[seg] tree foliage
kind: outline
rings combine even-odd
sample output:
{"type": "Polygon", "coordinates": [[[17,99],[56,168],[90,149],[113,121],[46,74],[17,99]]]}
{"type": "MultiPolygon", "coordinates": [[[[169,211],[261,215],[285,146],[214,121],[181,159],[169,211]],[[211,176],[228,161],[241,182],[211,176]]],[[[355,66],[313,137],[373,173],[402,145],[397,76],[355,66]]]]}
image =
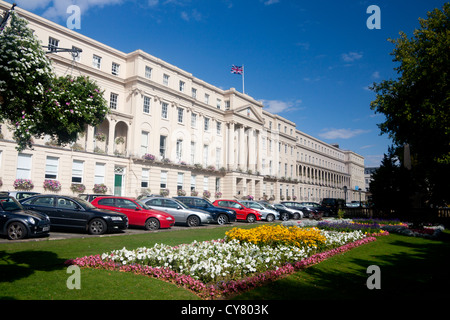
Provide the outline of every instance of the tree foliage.
{"type": "Polygon", "coordinates": [[[449,195],[444,191],[448,190],[450,155],[450,85],[449,81],[450,67],[450,3],[446,3],[442,10],[436,9],[428,13],[427,19],[419,19],[420,28],[414,31],[414,36],[409,39],[405,33],[400,32],[400,38],[390,41],[395,45],[393,61],[400,64],[395,69],[399,75],[398,79],[385,80],[378,84],[373,85],[372,90],[376,92],[376,98],[371,104],[371,110],[385,115],[385,121],[379,125],[382,134],[388,134],[396,147],[400,148],[406,144],[410,145],[412,156],[415,160],[415,167],[413,171],[420,173],[422,181],[415,178],[416,183],[420,183],[429,195],[428,203],[437,203],[449,200],[449,195]]]}
{"type": "Polygon", "coordinates": [[[17,143],[17,150],[21,151],[28,147],[32,147],[32,137],[40,138],[44,135],[50,135],[61,144],[65,144],[76,141],[77,134],[83,131],[86,125],[96,126],[103,121],[108,111],[107,104],[98,86],[87,77],[80,76],[75,78],[69,76],[59,77],[53,73],[51,62],[46,56],[41,44],[27,25],[27,21],[11,11],[11,24],[0,33],[0,121],[7,121],[17,143]]]}

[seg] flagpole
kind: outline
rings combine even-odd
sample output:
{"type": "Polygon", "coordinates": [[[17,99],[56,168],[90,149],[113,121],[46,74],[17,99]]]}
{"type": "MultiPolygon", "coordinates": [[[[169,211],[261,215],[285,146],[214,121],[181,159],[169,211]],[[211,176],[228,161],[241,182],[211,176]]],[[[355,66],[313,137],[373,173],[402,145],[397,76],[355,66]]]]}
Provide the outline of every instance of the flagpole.
{"type": "Polygon", "coordinates": [[[242,64],[242,88],[243,94],[245,94],[244,83],[244,73],[245,75],[244,68],[244,64],[242,64]]]}

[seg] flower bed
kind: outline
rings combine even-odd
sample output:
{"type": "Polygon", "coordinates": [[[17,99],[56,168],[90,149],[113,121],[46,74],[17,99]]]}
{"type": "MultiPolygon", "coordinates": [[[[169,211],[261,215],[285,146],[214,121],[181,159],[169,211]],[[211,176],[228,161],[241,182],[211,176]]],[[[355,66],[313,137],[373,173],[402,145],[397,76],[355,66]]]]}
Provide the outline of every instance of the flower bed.
{"type": "Polygon", "coordinates": [[[100,255],[73,259],[69,263],[83,267],[100,268],[111,270],[128,271],[151,276],[175,283],[193,291],[203,298],[218,298],[253,288],[324,260],[331,256],[344,252],[352,248],[375,240],[375,237],[367,237],[362,231],[344,232],[329,231],[312,228],[307,229],[263,226],[243,231],[235,228],[228,232],[224,239],[186,244],[173,247],[162,244],[156,244],[152,247],[129,250],[125,248],[100,255]],[[251,232],[258,236],[250,236],[251,232]]]}

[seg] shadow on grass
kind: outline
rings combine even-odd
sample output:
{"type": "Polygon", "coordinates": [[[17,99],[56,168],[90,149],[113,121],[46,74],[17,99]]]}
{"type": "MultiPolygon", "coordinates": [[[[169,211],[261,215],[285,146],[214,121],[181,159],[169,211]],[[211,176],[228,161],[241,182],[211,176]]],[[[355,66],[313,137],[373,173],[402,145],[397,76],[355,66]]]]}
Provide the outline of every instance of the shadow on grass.
{"type": "Polygon", "coordinates": [[[369,244],[329,259],[317,265],[298,272],[285,278],[235,297],[237,299],[312,300],[381,300],[392,299],[396,300],[411,299],[448,299],[450,295],[447,289],[450,284],[450,243],[447,239],[443,241],[423,241],[415,239],[400,240],[387,241],[385,245],[379,246],[369,244]],[[367,273],[367,268],[371,265],[377,265],[380,269],[380,289],[371,289],[367,288],[367,282],[372,273],[367,273]]]}
{"type": "Polygon", "coordinates": [[[28,277],[36,271],[52,271],[64,268],[64,259],[59,259],[56,253],[45,251],[23,251],[12,253],[7,253],[4,251],[0,251],[0,282],[12,282],[19,279],[28,277]]]}

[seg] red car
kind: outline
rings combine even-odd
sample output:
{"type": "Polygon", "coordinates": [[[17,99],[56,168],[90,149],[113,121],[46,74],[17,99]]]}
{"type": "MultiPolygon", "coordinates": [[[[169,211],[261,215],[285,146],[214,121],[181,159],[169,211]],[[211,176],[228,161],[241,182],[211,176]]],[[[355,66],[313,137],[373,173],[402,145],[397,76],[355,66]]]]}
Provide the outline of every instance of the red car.
{"type": "Polygon", "coordinates": [[[262,216],[260,212],[254,209],[249,208],[245,206],[239,202],[235,200],[230,200],[220,199],[213,202],[213,205],[232,209],[236,212],[236,220],[245,220],[250,223],[253,222],[261,220],[261,216],[262,216]]]}
{"type": "Polygon", "coordinates": [[[91,202],[95,207],[123,213],[128,217],[129,225],[138,226],[143,226],[148,230],[155,230],[161,228],[170,228],[174,225],[175,221],[173,216],[165,212],[152,209],[145,204],[137,200],[131,198],[115,196],[98,196],[91,202]]]}

